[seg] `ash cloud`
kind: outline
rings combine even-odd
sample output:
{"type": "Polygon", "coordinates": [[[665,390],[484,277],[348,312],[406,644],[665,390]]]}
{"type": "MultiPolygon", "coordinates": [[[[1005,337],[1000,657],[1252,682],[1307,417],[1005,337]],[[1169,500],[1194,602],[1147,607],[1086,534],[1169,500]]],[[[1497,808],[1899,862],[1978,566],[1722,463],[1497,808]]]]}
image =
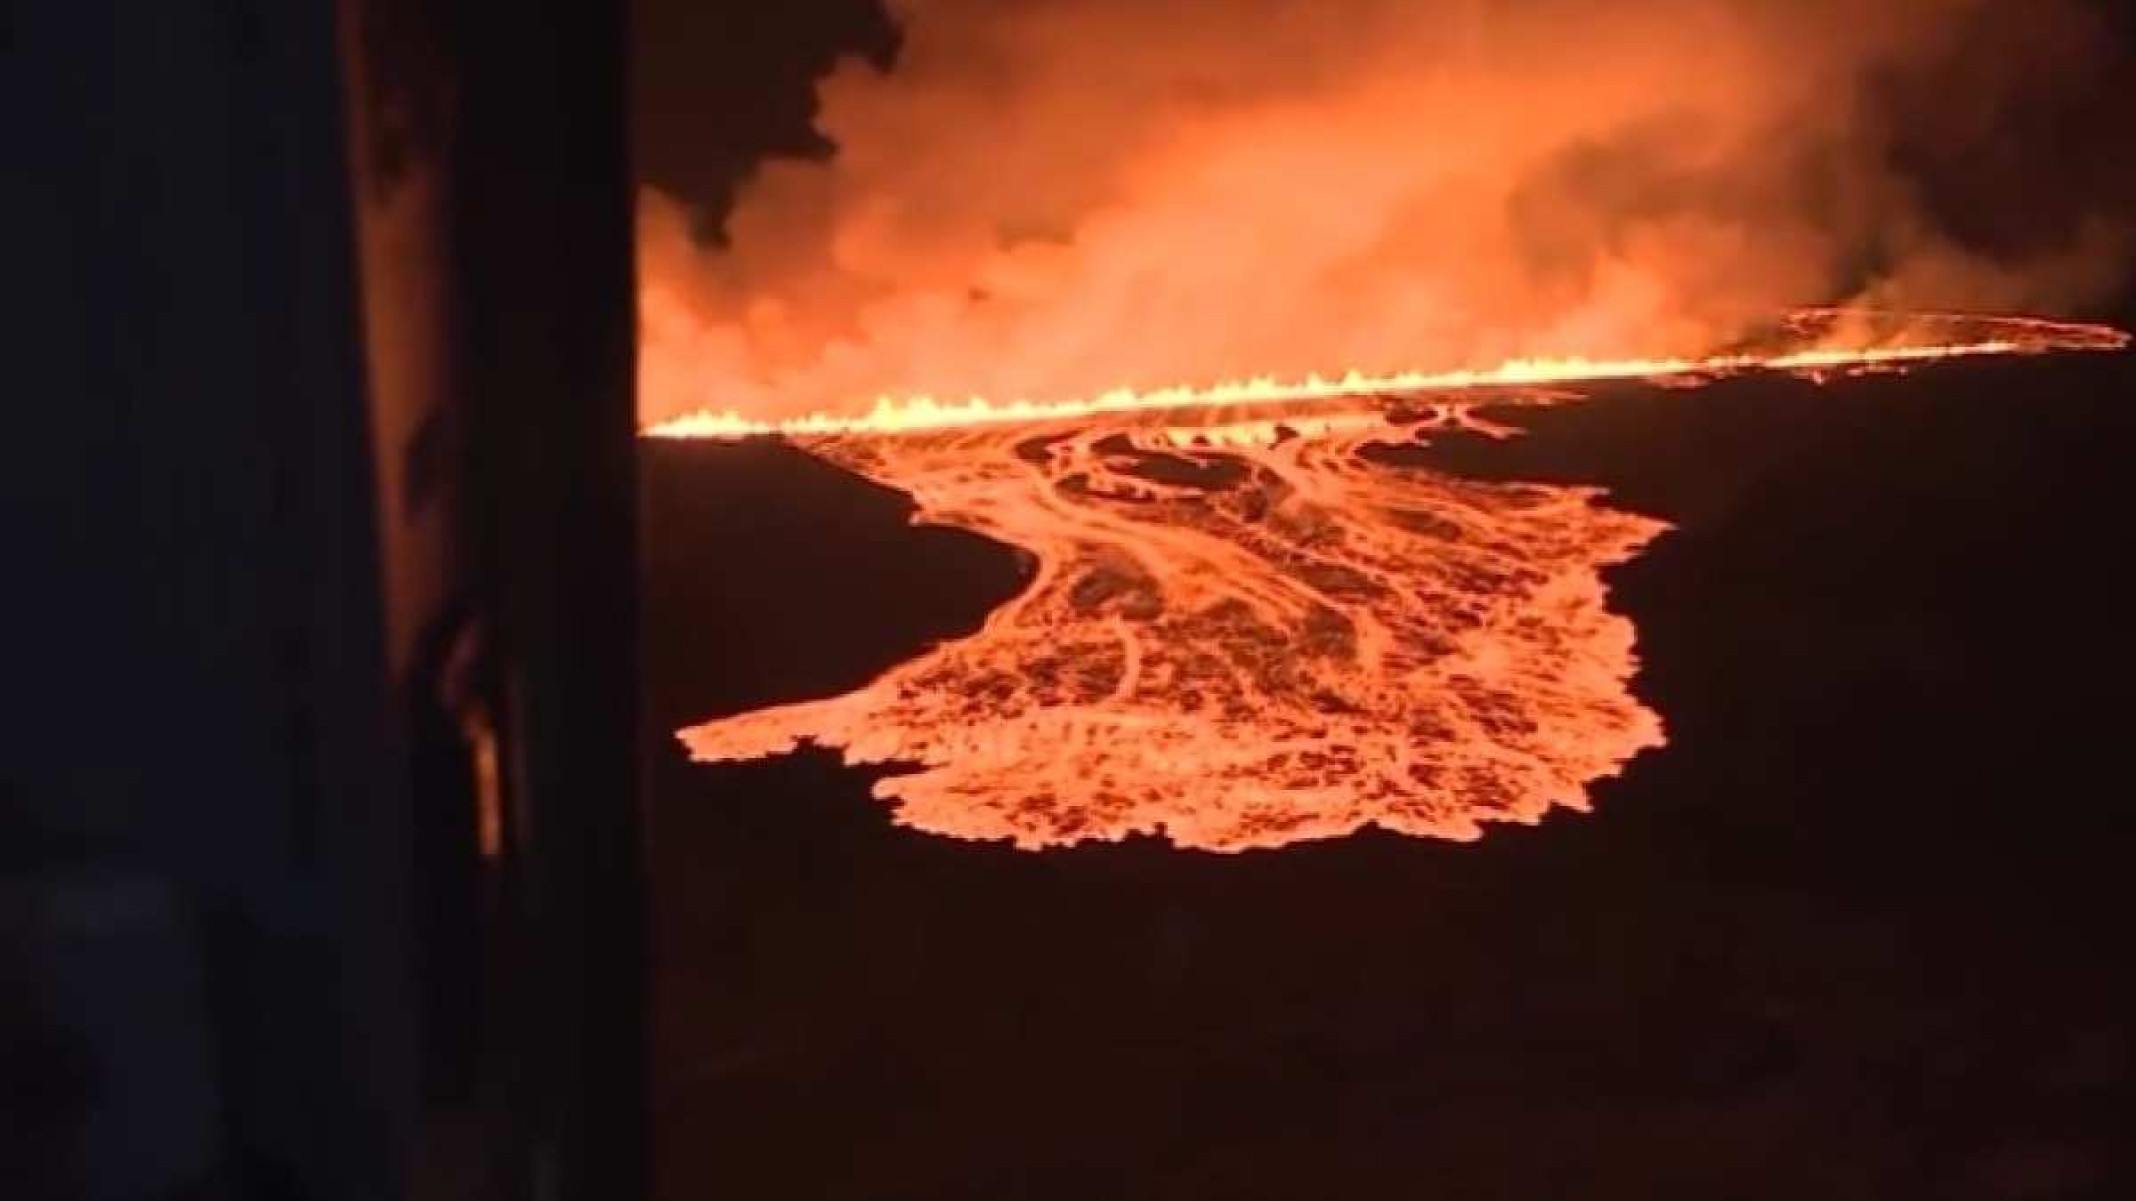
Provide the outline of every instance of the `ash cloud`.
{"type": "Polygon", "coordinates": [[[1726,345],[1792,305],[1852,300],[1891,306],[2068,308],[2110,292],[2130,244],[2126,226],[2086,198],[2127,182],[2093,177],[2027,189],[2023,170],[2044,148],[2009,140],[2041,126],[2068,159],[2072,98],[2098,94],[2111,57],[2100,21],[2074,0],[2008,5],[1979,0],[1635,0],[1606,4],[1553,0],[1253,0],[1169,5],[1140,0],[892,0],[904,40],[892,66],[848,59],[819,81],[817,125],[833,156],[765,161],[739,190],[719,240],[698,238],[702,215],[654,190],[640,194],[642,409],[649,420],[704,406],[762,418],[863,408],[880,395],[1057,399],[1123,386],[1488,364],[1515,355],[1696,353],[1726,345]],[[1954,218],[1945,197],[1985,186],[1992,194],[1954,218]]]}

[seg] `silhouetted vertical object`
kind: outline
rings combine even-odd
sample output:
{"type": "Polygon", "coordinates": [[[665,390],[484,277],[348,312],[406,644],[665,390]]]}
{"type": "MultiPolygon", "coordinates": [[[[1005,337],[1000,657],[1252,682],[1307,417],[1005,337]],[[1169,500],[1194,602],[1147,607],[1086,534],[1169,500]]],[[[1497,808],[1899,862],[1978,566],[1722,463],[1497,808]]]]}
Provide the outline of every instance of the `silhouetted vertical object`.
{"type": "Polygon", "coordinates": [[[501,679],[514,910],[524,939],[512,994],[493,1013],[516,1023],[526,1095],[533,1196],[622,1199],[642,1194],[643,1073],[642,902],[637,812],[636,609],[631,194],[625,149],[623,27],[616,7],[587,0],[470,0],[459,12],[463,67],[453,185],[461,218],[454,240],[467,293],[461,379],[468,415],[469,478],[480,609],[490,615],[501,679]]]}
{"type": "Polygon", "coordinates": [[[5,110],[19,167],[7,262],[26,307],[10,349],[21,419],[8,441],[6,676],[13,696],[0,792],[0,1197],[323,1199],[403,1196],[625,1198],[639,1194],[640,1033],[631,278],[618,15],[612,6],[312,0],[308,3],[31,4],[6,18],[5,110]]]}

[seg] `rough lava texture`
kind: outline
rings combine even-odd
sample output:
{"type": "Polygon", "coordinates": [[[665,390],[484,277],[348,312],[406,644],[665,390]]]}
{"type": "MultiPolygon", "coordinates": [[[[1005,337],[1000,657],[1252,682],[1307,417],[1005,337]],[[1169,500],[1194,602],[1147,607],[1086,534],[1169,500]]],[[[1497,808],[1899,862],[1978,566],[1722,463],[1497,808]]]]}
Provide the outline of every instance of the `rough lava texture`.
{"type": "MultiPolygon", "coordinates": [[[[1633,627],[1607,610],[1601,571],[1634,555],[1665,527],[1600,505],[1592,488],[1472,481],[1403,465],[1395,448],[1455,426],[1501,437],[1514,432],[1480,417],[1479,405],[1578,399],[1563,388],[1293,400],[1281,405],[1082,413],[1052,421],[979,423],[899,434],[859,430],[795,437],[816,455],[911,495],[917,521],[969,529],[1025,550],[1034,566],[1031,583],[972,636],[942,645],[850,694],[714,720],[679,733],[694,759],[713,762],[763,758],[809,742],[841,749],[848,763],[918,765],[875,786],[906,824],[942,834],[1038,847],[1154,832],[1184,847],[1230,851],[1338,836],[1371,824],[1411,835],[1472,839],[1485,821],[1535,822],[1554,805],[1586,808],[1586,786],[1662,740],[1661,720],[1632,697],[1633,627]]],[[[2120,350],[2130,337],[2113,328],[2024,318],[1887,314],[1894,327],[1868,343],[1971,355],[2120,350]]],[[[1782,344],[1744,361],[1813,377],[1932,364],[1940,358],[1816,357],[1782,344]]],[[[1827,311],[1786,326],[1811,345],[1864,336],[1859,316],[1827,311]]],[[[1659,381],[1696,385],[1705,372],[1659,381]]]]}
{"type": "Polygon", "coordinates": [[[1370,823],[1413,835],[1473,839],[1482,821],[1534,821],[1555,804],[1585,808],[1584,786],[1661,739],[1660,723],[1625,688],[1635,664],[1630,623],[1606,611],[1600,570],[1637,552],[1662,526],[1599,506],[1588,489],[1480,483],[1372,462],[1363,449],[1463,418],[1452,404],[1417,418],[1357,410],[1194,428],[989,429],[913,438],[822,440],[813,451],[913,495],[922,521],[970,528],[1028,551],[1036,564],[1031,585],[973,636],[938,647],[852,694],[714,720],[680,734],[695,759],[720,762],[782,753],[805,741],[842,748],[848,762],[921,765],[877,783],[903,823],[947,836],[1009,840],[1027,848],[1158,832],[1180,846],[1229,851],[1346,834],[1370,823]]]}

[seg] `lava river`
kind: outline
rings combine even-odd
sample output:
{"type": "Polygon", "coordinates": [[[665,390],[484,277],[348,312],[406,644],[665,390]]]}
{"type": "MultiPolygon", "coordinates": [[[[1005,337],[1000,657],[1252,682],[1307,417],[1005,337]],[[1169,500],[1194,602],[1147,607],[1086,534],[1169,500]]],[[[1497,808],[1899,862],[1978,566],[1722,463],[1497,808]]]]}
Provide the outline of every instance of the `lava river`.
{"type": "MultiPolygon", "coordinates": [[[[1408,389],[1410,395],[1268,396],[1229,406],[1056,413],[886,433],[863,426],[786,434],[812,453],[912,496],[919,521],[970,529],[1029,553],[1031,582],[971,636],[939,645],[846,695],[738,714],[679,732],[693,758],[714,763],[776,755],[805,742],[841,749],[849,763],[900,765],[874,787],[907,826],[1032,848],[1149,833],[1186,847],[1231,851],[1344,835],[1370,824],[1417,836],[1470,839],[1489,821],[1535,822],[1554,806],[1585,809],[1587,786],[1664,740],[1662,720],[1633,697],[1634,628],[1608,609],[1602,574],[1664,531],[1661,522],[1608,508],[1594,489],[1469,480],[1395,463],[1372,448],[1417,441],[1459,424],[1502,433],[1473,415],[1477,404],[1568,398],[1561,384],[1554,392],[1408,389]]],[[[2117,347],[2126,339],[2100,328],[2016,321],[1906,350],[1898,359],[2117,347]]],[[[1753,361],[1737,354],[1691,374],[1773,367],[1814,371],[1889,364],[1892,350],[1805,353],[1798,348],[1753,361]]]]}

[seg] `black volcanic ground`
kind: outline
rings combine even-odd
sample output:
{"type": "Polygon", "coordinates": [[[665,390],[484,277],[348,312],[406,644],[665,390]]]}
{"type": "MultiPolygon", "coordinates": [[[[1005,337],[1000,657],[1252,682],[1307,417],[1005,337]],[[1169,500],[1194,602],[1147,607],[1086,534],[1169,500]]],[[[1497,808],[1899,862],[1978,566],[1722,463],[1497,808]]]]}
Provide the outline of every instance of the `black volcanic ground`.
{"type": "MultiPolygon", "coordinates": [[[[1689,393],[1630,386],[1588,405],[1518,414],[1531,436],[1505,444],[1450,439],[1424,457],[1466,473],[1607,485],[1620,503],[1682,527],[1613,576],[1615,604],[1636,619],[1645,666],[1635,687],[1668,721],[1671,744],[1595,790],[1596,809],[1460,846],[1375,835],[1235,857],[1184,853],[1150,842],[1028,855],[894,829],[858,774],[819,754],[717,771],[662,757],[652,795],[660,1196],[702,1198],[1462,1198],[2128,1198],[2136,1187],[2119,1111],[2136,1111],[2136,998],[2126,954],[2135,665],[2125,561],[2135,547],[2136,355],[1972,364],[1832,386],[1744,379],[1689,393]]],[[[958,532],[907,528],[905,500],[781,447],[647,444],[651,711],[663,727],[854,686],[929,640],[969,630],[1022,579],[1015,553],[958,532]]]]}

